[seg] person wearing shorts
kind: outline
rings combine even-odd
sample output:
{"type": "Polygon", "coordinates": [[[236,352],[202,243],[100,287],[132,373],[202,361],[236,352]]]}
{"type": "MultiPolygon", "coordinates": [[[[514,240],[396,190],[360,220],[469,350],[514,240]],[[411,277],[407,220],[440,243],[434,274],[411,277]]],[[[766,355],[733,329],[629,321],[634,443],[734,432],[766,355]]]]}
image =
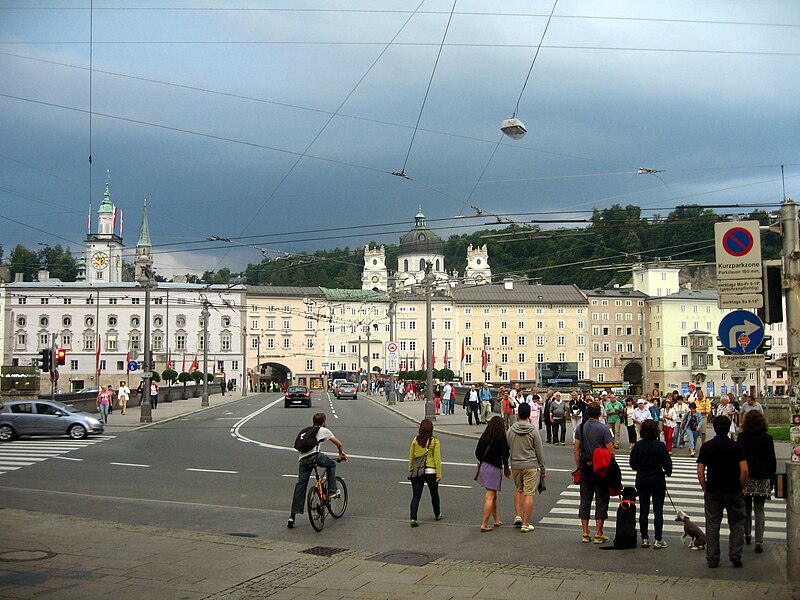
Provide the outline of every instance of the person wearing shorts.
{"type": "Polygon", "coordinates": [[[515,527],[520,528],[521,532],[526,533],[534,530],[534,526],[529,523],[533,510],[534,497],[537,491],[540,477],[546,477],[545,463],[542,442],[537,428],[529,422],[531,408],[529,404],[523,403],[518,406],[518,421],[511,426],[506,435],[510,452],[511,470],[515,486],[515,495],[514,500],[516,512],[515,527]]]}

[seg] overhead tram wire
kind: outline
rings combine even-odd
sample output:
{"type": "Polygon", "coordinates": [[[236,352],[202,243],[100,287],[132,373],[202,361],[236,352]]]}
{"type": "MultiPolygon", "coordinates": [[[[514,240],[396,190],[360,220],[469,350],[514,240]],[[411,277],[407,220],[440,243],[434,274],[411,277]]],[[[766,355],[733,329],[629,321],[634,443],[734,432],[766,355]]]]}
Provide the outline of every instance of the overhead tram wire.
{"type": "MultiPolygon", "coordinates": [[[[296,159],[270,193],[253,213],[241,232],[243,235],[255,220],[299,164],[302,159],[304,158],[340,111],[356,91],[360,85],[378,63],[383,56],[413,17],[415,13],[412,13],[382,50],[357,82],[313,138],[308,144],[303,152],[296,159]]],[[[220,258],[213,270],[217,269],[222,261],[229,254],[226,251],[220,258]]],[[[421,0],[417,8],[421,7],[425,0],[421,0]]]]}

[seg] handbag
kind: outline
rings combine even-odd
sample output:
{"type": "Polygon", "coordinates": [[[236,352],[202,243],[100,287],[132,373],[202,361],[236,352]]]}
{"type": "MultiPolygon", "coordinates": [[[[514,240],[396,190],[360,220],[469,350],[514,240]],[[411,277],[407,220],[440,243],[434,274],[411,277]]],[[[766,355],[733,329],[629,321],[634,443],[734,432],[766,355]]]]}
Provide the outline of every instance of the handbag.
{"type": "Polygon", "coordinates": [[[538,493],[540,494],[544,491],[546,491],[546,487],[545,480],[544,478],[540,476],[539,481],[537,488],[538,493]]]}
{"type": "Polygon", "coordinates": [[[433,442],[433,438],[430,439],[424,454],[413,459],[408,474],[408,480],[424,476],[424,473],[426,465],[427,454],[433,442]]]}
{"type": "Polygon", "coordinates": [[[581,480],[581,476],[580,469],[578,468],[571,472],[573,484],[578,485],[579,485],[581,480]]]}

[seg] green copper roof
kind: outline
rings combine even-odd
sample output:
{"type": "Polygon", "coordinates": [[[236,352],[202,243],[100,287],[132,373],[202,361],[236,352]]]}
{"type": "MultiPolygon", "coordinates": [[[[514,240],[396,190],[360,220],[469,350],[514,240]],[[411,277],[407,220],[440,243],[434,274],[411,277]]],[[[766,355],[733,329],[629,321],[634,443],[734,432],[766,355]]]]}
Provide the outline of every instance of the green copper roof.
{"type": "Polygon", "coordinates": [[[142,217],[142,221],[139,234],[139,238],[137,243],[137,247],[144,247],[142,246],[150,247],[152,246],[149,231],[149,227],[147,215],[147,201],[145,197],[142,217]]]}
{"type": "Polygon", "coordinates": [[[98,214],[105,213],[113,213],[113,206],[110,200],[109,185],[110,184],[106,183],[104,195],[104,198],[98,210],[98,214]]]}

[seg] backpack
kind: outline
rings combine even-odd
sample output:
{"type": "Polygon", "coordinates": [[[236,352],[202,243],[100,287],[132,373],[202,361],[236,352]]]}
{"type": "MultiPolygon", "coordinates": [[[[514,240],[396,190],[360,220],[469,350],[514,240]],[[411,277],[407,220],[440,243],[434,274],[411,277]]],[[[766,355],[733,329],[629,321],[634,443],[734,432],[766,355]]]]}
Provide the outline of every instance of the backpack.
{"type": "Polygon", "coordinates": [[[321,426],[311,426],[303,429],[299,432],[294,443],[294,448],[301,453],[306,453],[315,449],[319,443],[316,436],[321,426]]]}

